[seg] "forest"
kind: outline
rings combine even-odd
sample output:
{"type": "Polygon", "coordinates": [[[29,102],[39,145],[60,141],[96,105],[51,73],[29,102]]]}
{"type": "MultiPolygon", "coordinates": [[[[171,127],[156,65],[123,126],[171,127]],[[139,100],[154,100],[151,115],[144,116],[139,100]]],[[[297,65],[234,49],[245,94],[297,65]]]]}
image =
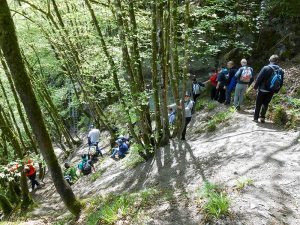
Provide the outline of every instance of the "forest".
{"type": "Polygon", "coordinates": [[[300,132],[300,0],[67,0],[0,0],[0,224],[123,224],[165,224],[180,225],[209,224],[279,224],[300,225],[299,204],[300,132]],[[245,73],[243,68],[251,68],[251,80],[241,80],[245,73]],[[223,74],[237,81],[231,91],[231,80],[222,81],[223,74]],[[281,82],[276,90],[272,86],[277,80],[281,82]],[[86,166],[90,173],[85,174],[86,166]]]}

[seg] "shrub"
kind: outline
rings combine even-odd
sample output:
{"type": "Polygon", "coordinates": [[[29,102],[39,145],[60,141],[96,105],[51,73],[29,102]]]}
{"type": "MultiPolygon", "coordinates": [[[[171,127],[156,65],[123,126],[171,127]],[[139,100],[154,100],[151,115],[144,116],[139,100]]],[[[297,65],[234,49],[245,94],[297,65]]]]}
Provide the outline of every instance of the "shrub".
{"type": "Polygon", "coordinates": [[[214,121],[210,121],[207,126],[207,130],[208,132],[212,132],[216,130],[217,126],[216,127],[216,122],[214,121]]]}
{"type": "Polygon", "coordinates": [[[277,105],[274,109],[272,117],[274,123],[278,126],[285,126],[287,124],[288,120],[288,116],[285,108],[283,107],[285,106],[280,105],[278,107],[277,105]]]}
{"type": "Polygon", "coordinates": [[[201,111],[202,110],[206,107],[207,101],[208,100],[201,99],[197,101],[195,106],[195,110],[197,111],[201,111]]]}
{"type": "Polygon", "coordinates": [[[207,109],[208,111],[212,111],[219,105],[215,102],[208,102],[207,105],[207,109]]]}

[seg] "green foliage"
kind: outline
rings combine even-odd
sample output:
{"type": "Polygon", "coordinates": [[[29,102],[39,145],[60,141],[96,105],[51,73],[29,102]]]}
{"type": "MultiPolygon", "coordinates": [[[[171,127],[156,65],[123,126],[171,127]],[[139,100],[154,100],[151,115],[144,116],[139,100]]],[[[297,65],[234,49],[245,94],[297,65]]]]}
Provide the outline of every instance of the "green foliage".
{"type": "Polygon", "coordinates": [[[232,114],[235,110],[234,108],[230,108],[229,110],[222,112],[220,112],[214,115],[210,121],[208,122],[207,127],[207,131],[210,132],[215,131],[217,127],[217,125],[225,122],[229,120],[230,119],[232,114]]]}
{"type": "Polygon", "coordinates": [[[219,219],[221,216],[225,216],[229,214],[230,201],[229,200],[226,194],[227,193],[222,192],[218,186],[214,184],[208,183],[210,182],[205,182],[204,186],[200,192],[200,197],[204,199],[204,203],[203,208],[208,217],[219,219]]]}
{"type": "Polygon", "coordinates": [[[106,197],[99,197],[93,201],[91,207],[95,207],[96,211],[91,212],[87,219],[87,225],[92,225],[101,224],[105,225],[114,224],[119,220],[126,218],[132,218],[136,217],[141,210],[145,207],[153,204],[155,198],[159,196],[159,192],[154,189],[146,189],[139,193],[126,194],[120,195],[110,195],[106,197]]]}
{"type": "Polygon", "coordinates": [[[209,111],[213,111],[218,105],[218,103],[214,101],[209,101],[207,105],[207,110],[209,111]]]}
{"type": "Polygon", "coordinates": [[[278,126],[285,126],[288,121],[288,117],[285,107],[281,105],[278,106],[277,105],[272,113],[272,118],[274,123],[278,126]]]}
{"type": "Polygon", "coordinates": [[[142,151],[143,149],[142,147],[137,144],[133,144],[130,148],[130,154],[124,159],[125,167],[131,169],[135,168],[135,167],[144,162],[146,160],[139,155],[139,151],[142,151]]]}
{"type": "Polygon", "coordinates": [[[99,170],[101,171],[98,171],[94,173],[90,176],[91,181],[94,182],[101,177],[104,171],[103,170],[99,170]]]}
{"type": "Polygon", "coordinates": [[[197,111],[201,111],[201,110],[205,109],[205,108],[207,104],[207,100],[205,99],[201,99],[196,102],[195,110],[197,111]]]}

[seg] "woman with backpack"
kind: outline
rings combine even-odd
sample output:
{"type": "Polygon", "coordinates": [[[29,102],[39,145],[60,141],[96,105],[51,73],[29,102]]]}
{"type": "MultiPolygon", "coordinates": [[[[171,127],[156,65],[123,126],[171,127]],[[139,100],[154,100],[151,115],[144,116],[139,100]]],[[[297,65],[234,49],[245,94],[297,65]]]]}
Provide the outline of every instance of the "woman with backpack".
{"type": "Polygon", "coordinates": [[[89,175],[93,170],[95,173],[95,168],[93,164],[92,160],[90,160],[89,161],[88,156],[87,154],[83,154],[82,156],[82,160],[78,165],[78,170],[80,174],[85,175],[89,175]]]}

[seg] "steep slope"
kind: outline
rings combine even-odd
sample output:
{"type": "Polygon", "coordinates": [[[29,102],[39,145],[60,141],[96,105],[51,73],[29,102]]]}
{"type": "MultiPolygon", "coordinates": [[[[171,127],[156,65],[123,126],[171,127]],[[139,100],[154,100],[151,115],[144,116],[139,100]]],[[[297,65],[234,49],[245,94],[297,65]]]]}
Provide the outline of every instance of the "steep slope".
{"type": "MultiPolygon", "coordinates": [[[[73,187],[76,194],[82,199],[111,193],[115,194],[138,191],[151,187],[160,190],[166,190],[170,191],[171,198],[161,199],[148,208],[145,214],[143,224],[174,224],[178,225],[199,224],[203,219],[203,215],[200,211],[198,201],[198,190],[202,187],[205,180],[222,185],[229,194],[231,201],[231,212],[233,216],[230,220],[226,220],[223,224],[289,224],[293,225],[300,224],[299,206],[300,202],[299,194],[300,156],[299,132],[281,130],[275,127],[272,123],[258,124],[252,122],[252,112],[248,111],[242,114],[234,113],[229,121],[230,126],[225,126],[211,134],[196,135],[193,131],[207,115],[203,113],[197,113],[193,120],[193,128],[188,131],[189,138],[188,142],[172,141],[168,147],[160,149],[151,161],[139,165],[134,169],[129,169],[124,165],[125,160],[117,161],[107,158],[96,168],[102,171],[102,175],[97,180],[92,181],[90,176],[81,178],[73,187]],[[253,184],[241,192],[236,191],[237,180],[248,179],[253,180],[253,184]]],[[[35,224],[52,224],[56,217],[64,217],[63,205],[55,192],[50,180],[46,180],[48,184],[44,189],[38,190],[36,194],[40,206],[33,212],[32,217],[43,218],[35,224]]],[[[86,224],[85,216],[83,216],[78,224],[86,224]]],[[[222,106],[215,111],[225,110],[222,106]]]]}

